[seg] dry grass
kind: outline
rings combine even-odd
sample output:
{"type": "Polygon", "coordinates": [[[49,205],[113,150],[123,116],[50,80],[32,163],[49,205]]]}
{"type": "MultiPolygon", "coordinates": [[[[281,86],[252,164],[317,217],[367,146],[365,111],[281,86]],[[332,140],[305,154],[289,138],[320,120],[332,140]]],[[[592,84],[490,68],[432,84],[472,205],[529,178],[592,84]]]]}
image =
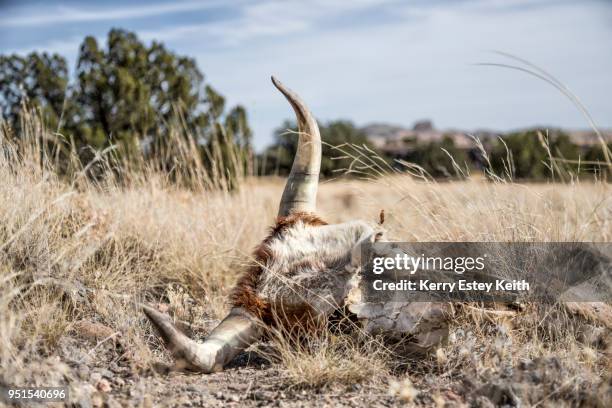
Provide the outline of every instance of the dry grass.
{"type": "MultiPolygon", "coordinates": [[[[82,368],[118,365],[141,373],[165,355],[135,301],[157,302],[166,305],[190,333],[201,335],[226,311],[225,299],[248,256],[273,220],[282,187],[281,179],[244,179],[238,192],[220,188],[177,189],[154,170],[133,175],[126,186],[109,180],[94,184],[79,176],[66,180],[58,176],[50,160],[40,154],[41,129],[32,124],[33,133],[16,145],[1,135],[0,180],[0,384],[39,385],[71,384],[74,398],[87,391],[88,378],[82,368]]],[[[571,395],[579,403],[582,394],[593,390],[595,405],[605,398],[610,372],[608,332],[587,323],[574,324],[560,312],[531,310],[509,321],[491,321],[467,313],[453,324],[450,344],[430,358],[415,362],[389,352],[377,339],[355,339],[323,330],[304,344],[282,334],[276,337],[276,363],[289,384],[303,386],[362,382],[374,377],[380,385],[398,376],[410,376],[412,385],[423,388],[422,403],[450,400],[444,388],[473,375],[471,392],[478,392],[478,384],[520,381],[503,376],[506,368],[535,363],[534,373],[553,359],[562,361],[559,378],[544,378],[534,388],[531,404],[571,395]]],[[[319,197],[321,216],[333,223],[358,218],[375,221],[384,208],[389,239],[411,241],[612,241],[612,185],[596,181],[577,181],[565,184],[516,184],[508,181],[488,182],[473,177],[465,181],[442,184],[397,174],[370,180],[341,180],[322,184],[319,197]]]]}
{"type": "Polygon", "coordinates": [[[302,388],[322,387],[332,384],[350,385],[364,382],[375,382],[380,383],[381,378],[388,371],[387,362],[389,355],[388,351],[379,339],[363,335],[343,335],[324,326],[317,330],[294,330],[290,332],[280,329],[274,329],[269,337],[273,345],[270,351],[263,348],[260,352],[272,361],[280,363],[285,377],[282,382],[287,386],[302,388]]]}

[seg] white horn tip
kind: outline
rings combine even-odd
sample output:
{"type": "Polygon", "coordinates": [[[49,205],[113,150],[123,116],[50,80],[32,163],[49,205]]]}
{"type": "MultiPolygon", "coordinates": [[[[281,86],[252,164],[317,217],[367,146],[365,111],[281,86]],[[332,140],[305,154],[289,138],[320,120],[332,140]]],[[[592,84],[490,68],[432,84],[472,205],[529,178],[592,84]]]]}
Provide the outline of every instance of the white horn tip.
{"type": "Polygon", "coordinates": [[[287,92],[286,88],[282,83],[282,82],[277,79],[273,74],[271,77],[271,80],[274,86],[284,94],[287,92]]]}

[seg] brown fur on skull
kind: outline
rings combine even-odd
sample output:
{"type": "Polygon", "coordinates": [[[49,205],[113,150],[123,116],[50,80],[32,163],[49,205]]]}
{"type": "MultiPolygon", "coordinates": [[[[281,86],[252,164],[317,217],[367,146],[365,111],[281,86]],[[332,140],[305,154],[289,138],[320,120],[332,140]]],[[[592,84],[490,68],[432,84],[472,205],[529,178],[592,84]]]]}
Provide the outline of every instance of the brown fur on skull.
{"type": "Polygon", "coordinates": [[[229,314],[210,334],[202,344],[190,339],[173,326],[167,316],[150,307],[144,307],[144,312],[161,334],[171,352],[181,365],[207,373],[219,371],[239,353],[262,336],[265,327],[279,322],[274,318],[280,314],[285,325],[301,323],[309,319],[328,316],[340,307],[347,306],[360,318],[366,330],[415,335],[415,339],[427,345],[440,339],[445,333],[443,306],[431,308],[428,304],[412,305],[396,305],[392,311],[386,306],[364,303],[361,299],[358,286],[359,270],[359,250],[361,242],[381,240],[381,230],[364,221],[354,221],[330,226],[315,214],[321,155],[321,138],[316,120],[299,97],[272,76],[272,81],[293,107],[297,118],[299,133],[298,149],[281,200],[277,219],[269,234],[255,250],[253,264],[241,277],[231,297],[232,308],[229,314]]]}

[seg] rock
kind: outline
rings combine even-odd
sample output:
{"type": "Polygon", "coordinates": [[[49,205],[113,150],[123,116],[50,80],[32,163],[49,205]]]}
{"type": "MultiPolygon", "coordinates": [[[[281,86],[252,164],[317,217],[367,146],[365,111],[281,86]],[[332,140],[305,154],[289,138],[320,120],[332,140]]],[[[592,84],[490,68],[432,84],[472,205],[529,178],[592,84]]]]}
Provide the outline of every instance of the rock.
{"type": "Polygon", "coordinates": [[[113,396],[108,395],[106,401],[106,407],[111,408],[121,408],[122,406],[119,402],[112,397],[113,396]]]}
{"type": "Polygon", "coordinates": [[[120,337],[120,333],[107,326],[97,322],[93,322],[86,320],[81,320],[74,323],[73,329],[78,336],[87,340],[98,342],[106,339],[115,337],[116,338],[120,337]]]}
{"type": "Polygon", "coordinates": [[[79,408],[91,408],[92,406],[91,399],[89,396],[81,395],[76,401],[75,406],[79,408]]]}
{"type": "Polygon", "coordinates": [[[97,371],[102,375],[102,377],[109,379],[112,379],[114,376],[114,374],[109,370],[102,368],[97,371]]]}
{"type": "Polygon", "coordinates": [[[102,395],[98,392],[94,392],[91,397],[91,403],[92,407],[97,408],[103,407],[104,403],[104,399],[102,395]]]}
{"type": "Polygon", "coordinates": [[[113,389],[112,388],[109,381],[106,379],[101,379],[96,383],[96,387],[100,392],[107,393],[111,391],[113,389]]]}
{"type": "Polygon", "coordinates": [[[86,380],[88,379],[90,374],[90,370],[88,366],[84,364],[80,364],[77,369],[77,374],[81,380],[86,380]]]}
{"type": "Polygon", "coordinates": [[[268,399],[264,393],[260,391],[254,391],[249,394],[248,398],[257,401],[264,401],[268,399]]]}
{"type": "Polygon", "coordinates": [[[143,397],[143,401],[142,404],[143,408],[153,408],[153,398],[149,395],[148,394],[143,397]]]}
{"type": "Polygon", "coordinates": [[[478,396],[473,402],[473,406],[477,408],[495,408],[495,406],[487,397],[483,396],[478,396]]]}
{"type": "Polygon", "coordinates": [[[76,384],[70,387],[70,397],[76,402],[76,406],[83,408],[88,408],[93,406],[92,399],[92,395],[97,392],[94,386],[88,383],[79,383],[81,384],[76,384]]]}

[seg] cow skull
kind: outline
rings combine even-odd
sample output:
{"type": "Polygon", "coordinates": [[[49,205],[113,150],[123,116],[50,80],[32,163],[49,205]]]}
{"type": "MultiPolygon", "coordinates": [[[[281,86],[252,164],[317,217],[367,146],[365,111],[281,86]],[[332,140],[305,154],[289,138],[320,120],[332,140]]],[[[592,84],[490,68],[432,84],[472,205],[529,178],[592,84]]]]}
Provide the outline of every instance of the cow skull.
{"type": "Polygon", "coordinates": [[[385,316],[396,316],[399,324],[388,327],[390,319],[375,314],[380,306],[363,303],[357,286],[359,267],[359,249],[361,243],[380,239],[380,232],[365,221],[354,221],[330,226],[316,215],[316,198],[321,160],[321,140],[317,122],[299,96],[272,77],[272,82],[291,104],[297,118],[299,137],[297,152],[281,200],[276,224],[255,251],[253,264],[241,277],[231,297],[232,310],[202,343],[195,342],[176,329],[167,316],[150,307],[144,306],[144,312],[158,330],[179,365],[207,373],[219,371],[239,353],[261,337],[266,326],[278,324],[279,311],[284,325],[301,323],[309,319],[327,316],[342,306],[349,306],[363,322],[368,331],[399,330],[410,333],[417,327],[419,321],[439,315],[428,313],[432,308],[413,308],[401,306],[396,311],[384,309],[385,316]]]}

